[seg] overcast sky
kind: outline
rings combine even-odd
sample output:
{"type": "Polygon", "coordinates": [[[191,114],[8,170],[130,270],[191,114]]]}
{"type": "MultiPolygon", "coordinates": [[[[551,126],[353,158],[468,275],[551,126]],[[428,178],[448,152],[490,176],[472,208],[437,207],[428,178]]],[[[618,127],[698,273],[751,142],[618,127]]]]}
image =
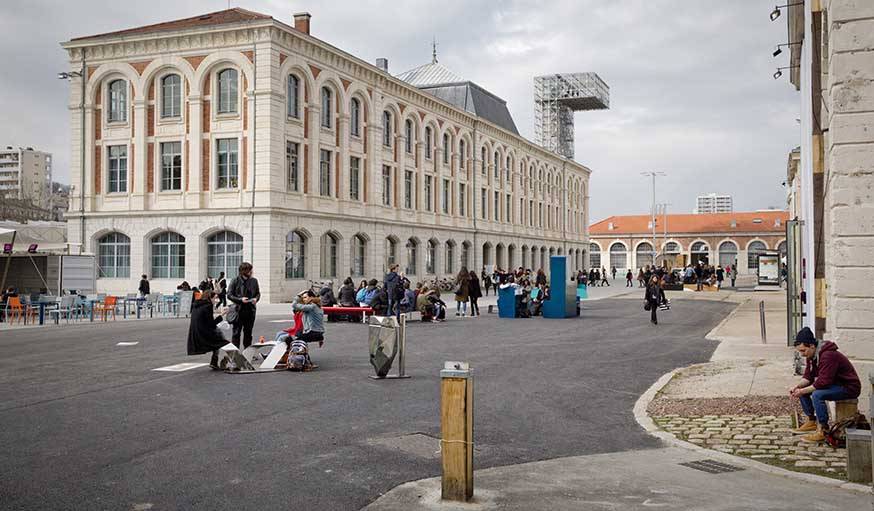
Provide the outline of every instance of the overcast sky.
{"type": "MultiPolygon", "coordinates": [[[[785,75],[777,82],[771,77],[777,65],[788,65],[788,52],[775,59],[771,54],[776,44],[786,42],[785,16],[773,23],[767,18],[774,4],[757,0],[725,0],[409,1],[254,1],[230,3],[291,23],[293,12],[310,11],[313,35],[367,61],[387,56],[393,75],[429,61],[432,37],[437,37],[439,61],[459,75],[477,83],[506,100],[521,135],[533,138],[533,76],[559,72],[596,72],[610,85],[610,110],[576,113],[576,160],[591,168],[591,218],[593,222],[615,214],[649,213],[652,183],[639,173],[653,169],[667,173],[657,182],[657,202],[670,202],[669,212],[691,212],[697,194],[712,192],[731,194],[737,211],[785,205],[785,170],[788,151],[799,143],[799,97],[785,75]]],[[[0,107],[0,145],[32,146],[54,154],[56,180],[69,183],[69,142],[68,85],[56,78],[56,72],[67,69],[66,55],[57,43],[76,37],[197,15],[226,8],[227,0],[122,2],[102,0],[51,1],[5,0],[0,23],[0,107]]]]}

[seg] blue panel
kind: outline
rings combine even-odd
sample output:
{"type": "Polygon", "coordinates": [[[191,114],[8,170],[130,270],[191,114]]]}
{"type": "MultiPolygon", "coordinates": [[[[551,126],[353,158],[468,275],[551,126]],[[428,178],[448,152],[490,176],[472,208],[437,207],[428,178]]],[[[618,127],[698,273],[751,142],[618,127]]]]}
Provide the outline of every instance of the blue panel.
{"type": "Polygon", "coordinates": [[[515,318],[515,293],[513,287],[508,287],[503,289],[499,288],[498,291],[498,313],[500,318],[515,318]]]}
{"type": "Polygon", "coordinates": [[[544,302],[543,307],[543,316],[546,318],[568,318],[577,316],[577,305],[576,307],[577,293],[576,282],[570,280],[570,276],[568,272],[568,259],[566,255],[550,256],[550,300],[544,302]]]}

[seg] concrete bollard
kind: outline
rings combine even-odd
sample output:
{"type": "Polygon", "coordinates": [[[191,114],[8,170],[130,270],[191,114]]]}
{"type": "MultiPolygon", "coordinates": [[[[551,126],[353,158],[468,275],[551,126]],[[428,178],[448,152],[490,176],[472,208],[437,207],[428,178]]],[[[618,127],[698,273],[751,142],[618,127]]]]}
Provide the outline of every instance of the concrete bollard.
{"type": "Polygon", "coordinates": [[[862,483],[872,483],[872,453],[871,446],[872,432],[869,430],[861,430],[849,428],[846,431],[847,453],[847,476],[849,482],[862,483]]]}
{"type": "Polygon", "coordinates": [[[461,362],[445,362],[441,375],[441,430],[442,474],[441,499],[446,500],[468,502],[473,496],[473,380],[469,364],[461,362]]]}

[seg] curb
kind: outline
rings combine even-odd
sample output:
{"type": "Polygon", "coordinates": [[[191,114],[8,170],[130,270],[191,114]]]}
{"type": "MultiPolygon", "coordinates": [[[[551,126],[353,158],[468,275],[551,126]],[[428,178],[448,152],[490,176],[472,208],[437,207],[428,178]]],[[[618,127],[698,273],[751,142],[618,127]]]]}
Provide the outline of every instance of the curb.
{"type": "Polygon", "coordinates": [[[660,429],[646,412],[648,406],[662,388],[666,386],[680,369],[685,368],[678,368],[662,376],[640,396],[636,402],[633,409],[635,420],[643,429],[666,444],[701,453],[724,462],[809,483],[815,483],[863,494],[872,494],[872,488],[867,485],[846,482],[818,475],[796,472],[738,456],[713,450],[682,440],[667,432],[660,429]]]}
{"type": "Polygon", "coordinates": [[[705,335],[705,340],[712,340],[721,341],[721,338],[716,337],[714,334],[736,315],[737,311],[744,305],[751,301],[751,298],[747,298],[741,302],[739,302],[735,308],[721,321],[712,329],[705,335]]]}

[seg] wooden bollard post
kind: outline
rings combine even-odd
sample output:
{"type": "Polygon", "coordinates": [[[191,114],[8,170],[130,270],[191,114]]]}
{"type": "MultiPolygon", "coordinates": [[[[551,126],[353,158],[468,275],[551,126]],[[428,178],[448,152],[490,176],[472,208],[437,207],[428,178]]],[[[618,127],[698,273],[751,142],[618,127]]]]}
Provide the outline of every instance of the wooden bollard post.
{"type": "Polygon", "coordinates": [[[473,494],[473,380],[469,364],[461,362],[446,362],[441,373],[441,412],[442,489],[441,496],[443,500],[461,501],[466,502],[472,500],[473,494]]]}

